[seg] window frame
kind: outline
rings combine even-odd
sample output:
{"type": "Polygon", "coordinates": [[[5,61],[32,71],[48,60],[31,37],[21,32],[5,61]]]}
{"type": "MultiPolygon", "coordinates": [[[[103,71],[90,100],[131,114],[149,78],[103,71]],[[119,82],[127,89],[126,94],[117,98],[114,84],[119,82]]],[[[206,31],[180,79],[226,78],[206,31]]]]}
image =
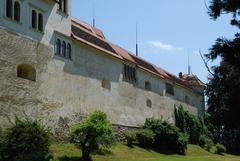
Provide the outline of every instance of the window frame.
{"type": "Polygon", "coordinates": [[[61,36],[57,36],[56,34],[54,45],[54,55],[59,56],[63,58],[65,58],[71,60],[72,60],[72,44],[70,40],[66,39],[61,36]]]}
{"type": "Polygon", "coordinates": [[[125,81],[131,83],[136,83],[137,81],[137,75],[136,77],[137,71],[136,73],[137,68],[132,65],[126,64],[128,63],[123,63],[123,73],[122,71],[123,77],[123,81],[125,81]]]}
{"type": "Polygon", "coordinates": [[[165,82],[165,88],[166,94],[174,96],[175,94],[174,84],[167,82],[165,82]]]}
{"type": "Polygon", "coordinates": [[[31,6],[30,9],[31,16],[30,19],[30,28],[35,31],[42,33],[44,33],[44,12],[40,10],[33,6],[31,6]],[[34,18],[33,20],[33,12],[37,13],[36,14],[35,20],[33,23],[34,18]],[[40,21],[41,19],[41,23],[40,21]],[[34,23],[34,27],[33,25],[34,23]],[[39,18],[40,17],[42,18],[39,18]]]}
{"type": "Polygon", "coordinates": [[[4,9],[5,11],[4,16],[8,19],[17,23],[21,23],[21,7],[22,5],[20,1],[18,0],[5,0],[4,9]],[[18,8],[15,7],[18,6],[18,8]],[[8,6],[9,4],[9,8],[8,6]]]}

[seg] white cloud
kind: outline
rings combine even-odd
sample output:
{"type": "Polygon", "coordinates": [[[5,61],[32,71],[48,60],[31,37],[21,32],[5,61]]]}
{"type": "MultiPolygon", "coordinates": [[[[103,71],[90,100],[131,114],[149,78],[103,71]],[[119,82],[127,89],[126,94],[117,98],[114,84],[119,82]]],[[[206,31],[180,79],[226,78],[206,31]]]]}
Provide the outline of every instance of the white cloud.
{"type": "Polygon", "coordinates": [[[148,44],[150,44],[152,47],[164,50],[175,51],[182,51],[185,49],[182,47],[176,47],[170,44],[164,43],[160,41],[149,41],[148,44]]]}

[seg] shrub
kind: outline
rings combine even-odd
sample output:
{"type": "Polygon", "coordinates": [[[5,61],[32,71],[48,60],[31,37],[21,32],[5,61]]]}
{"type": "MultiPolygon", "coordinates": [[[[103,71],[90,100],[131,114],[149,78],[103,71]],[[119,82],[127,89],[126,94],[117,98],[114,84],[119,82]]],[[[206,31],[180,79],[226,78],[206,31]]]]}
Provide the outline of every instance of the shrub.
{"type": "Polygon", "coordinates": [[[84,119],[79,123],[74,126],[73,127],[71,133],[71,142],[73,142],[77,147],[81,148],[82,152],[82,159],[85,160],[90,160],[90,153],[91,153],[96,150],[101,146],[108,148],[114,143],[112,128],[110,121],[107,119],[107,115],[104,112],[98,111],[91,113],[87,118],[84,119]]]}
{"type": "Polygon", "coordinates": [[[218,143],[217,145],[216,143],[217,154],[221,154],[226,152],[226,147],[223,145],[218,143]]]}
{"type": "Polygon", "coordinates": [[[148,118],[150,119],[146,119],[144,126],[145,129],[149,129],[153,131],[155,135],[154,140],[154,147],[161,150],[173,152],[176,152],[180,154],[185,154],[185,152],[187,148],[188,138],[187,140],[187,135],[180,133],[180,130],[175,126],[161,119],[148,118]]]}
{"type": "Polygon", "coordinates": [[[211,138],[208,137],[204,135],[201,135],[199,139],[199,145],[204,149],[208,151],[210,151],[211,147],[215,145],[214,144],[211,138]]]}
{"type": "Polygon", "coordinates": [[[14,125],[10,128],[7,129],[4,135],[3,139],[1,143],[1,152],[2,160],[21,161],[40,161],[49,160],[49,153],[50,139],[49,130],[38,121],[34,121],[28,118],[22,119],[16,118],[14,125]]]}
{"type": "Polygon", "coordinates": [[[129,147],[132,147],[134,143],[135,141],[136,143],[137,138],[136,140],[136,135],[135,131],[127,131],[125,135],[127,144],[129,147]]]}
{"type": "Polygon", "coordinates": [[[152,147],[153,143],[154,143],[154,139],[155,135],[152,130],[146,129],[142,129],[138,130],[135,132],[136,138],[137,141],[140,146],[148,148],[152,147]]]}
{"type": "Polygon", "coordinates": [[[175,113],[176,125],[179,129],[180,127],[181,132],[186,132],[189,136],[189,142],[193,144],[199,144],[199,140],[201,135],[204,135],[211,136],[211,134],[204,122],[203,118],[196,116],[186,111],[184,111],[183,107],[180,105],[177,109],[175,106],[175,113]]]}

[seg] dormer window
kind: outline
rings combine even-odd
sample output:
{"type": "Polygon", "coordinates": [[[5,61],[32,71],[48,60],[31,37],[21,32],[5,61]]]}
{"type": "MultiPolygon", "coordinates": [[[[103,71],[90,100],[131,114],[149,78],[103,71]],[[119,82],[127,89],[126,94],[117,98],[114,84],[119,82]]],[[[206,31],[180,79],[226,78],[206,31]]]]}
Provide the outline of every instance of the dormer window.
{"type": "Polygon", "coordinates": [[[67,7],[68,1],[66,0],[59,0],[58,3],[58,9],[63,12],[66,13],[67,13],[67,7]]]}
{"type": "Polygon", "coordinates": [[[17,22],[20,22],[20,18],[21,10],[20,2],[16,0],[15,1],[13,0],[6,0],[6,17],[7,17],[17,22]]]}

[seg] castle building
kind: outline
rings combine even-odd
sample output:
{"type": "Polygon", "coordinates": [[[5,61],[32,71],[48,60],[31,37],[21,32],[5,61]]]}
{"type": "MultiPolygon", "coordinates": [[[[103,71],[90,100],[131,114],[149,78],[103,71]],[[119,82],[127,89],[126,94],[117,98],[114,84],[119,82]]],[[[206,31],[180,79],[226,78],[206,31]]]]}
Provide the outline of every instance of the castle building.
{"type": "Polygon", "coordinates": [[[176,76],[112,43],[107,40],[101,30],[75,18],[71,17],[71,0],[0,0],[0,118],[0,126],[7,126],[9,117],[16,115],[26,115],[44,120],[55,129],[59,127],[67,127],[71,124],[81,119],[85,115],[96,110],[101,110],[106,112],[114,125],[132,127],[137,127],[143,124],[146,118],[153,117],[168,119],[174,123],[174,105],[182,105],[185,109],[194,114],[201,114],[204,110],[204,84],[194,75],[185,75],[181,73],[176,76]]]}

